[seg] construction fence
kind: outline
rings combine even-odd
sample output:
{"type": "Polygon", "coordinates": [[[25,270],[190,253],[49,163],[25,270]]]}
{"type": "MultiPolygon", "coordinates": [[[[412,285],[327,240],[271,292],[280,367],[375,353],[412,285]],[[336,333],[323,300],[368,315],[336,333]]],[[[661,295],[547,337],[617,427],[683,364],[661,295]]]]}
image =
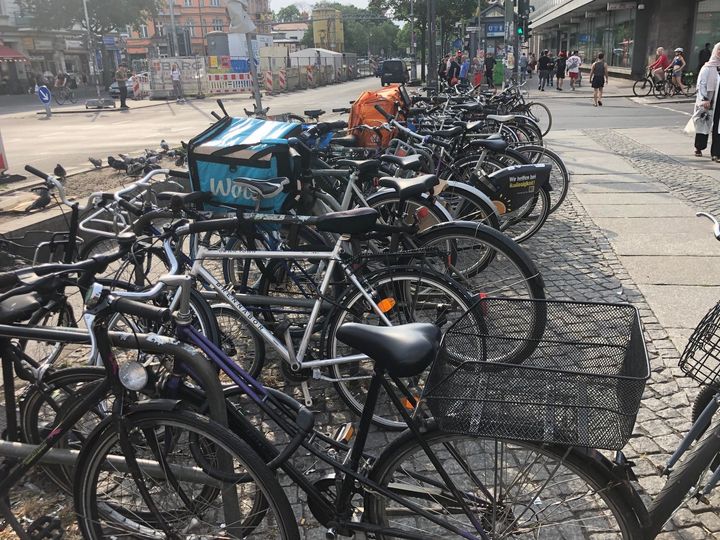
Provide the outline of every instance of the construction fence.
{"type": "MultiPolygon", "coordinates": [[[[214,94],[252,93],[252,80],[247,58],[219,57],[177,57],[152,59],[141,65],[133,66],[135,74],[134,84],[142,98],[146,96],[152,99],[176,98],[172,77],[173,70],[179,71],[183,96],[190,96],[214,94]]],[[[298,56],[281,58],[271,57],[261,57],[257,70],[261,89],[267,94],[273,94],[317,87],[349,81],[365,75],[358,72],[358,64],[356,54],[344,54],[338,57],[298,56]]]]}

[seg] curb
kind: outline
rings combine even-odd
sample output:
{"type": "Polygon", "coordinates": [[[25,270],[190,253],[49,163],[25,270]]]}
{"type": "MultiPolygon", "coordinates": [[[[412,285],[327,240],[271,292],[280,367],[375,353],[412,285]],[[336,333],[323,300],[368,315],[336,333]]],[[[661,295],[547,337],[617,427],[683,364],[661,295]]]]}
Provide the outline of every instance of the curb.
{"type": "MultiPolygon", "coordinates": [[[[84,114],[100,112],[125,112],[133,109],[138,110],[155,107],[166,105],[170,103],[174,103],[174,101],[162,101],[164,102],[155,103],[138,107],[126,109],[121,109],[117,107],[111,108],[92,108],[73,110],[62,110],[52,111],[52,115],[75,114],[84,114]]],[[[35,115],[46,115],[45,111],[38,111],[35,115]]]]}

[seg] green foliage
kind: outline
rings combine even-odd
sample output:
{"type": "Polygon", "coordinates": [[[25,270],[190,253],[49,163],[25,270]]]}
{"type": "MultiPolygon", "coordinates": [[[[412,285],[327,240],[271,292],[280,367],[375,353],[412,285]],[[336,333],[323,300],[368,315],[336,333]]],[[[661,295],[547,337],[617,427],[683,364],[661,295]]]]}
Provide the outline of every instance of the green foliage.
{"type": "MultiPolygon", "coordinates": [[[[158,12],[165,4],[165,0],[87,0],[87,4],[91,29],[95,34],[103,34],[122,29],[129,25],[136,27],[143,22],[156,16],[158,12]]],[[[82,0],[15,0],[22,13],[33,17],[35,26],[42,29],[67,29],[77,22],[85,27],[85,20],[82,0]]]]}
{"type": "Polygon", "coordinates": [[[301,19],[301,15],[300,11],[297,6],[293,4],[282,8],[278,11],[275,17],[275,21],[280,22],[288,22],[297,21],[301,19]]]}

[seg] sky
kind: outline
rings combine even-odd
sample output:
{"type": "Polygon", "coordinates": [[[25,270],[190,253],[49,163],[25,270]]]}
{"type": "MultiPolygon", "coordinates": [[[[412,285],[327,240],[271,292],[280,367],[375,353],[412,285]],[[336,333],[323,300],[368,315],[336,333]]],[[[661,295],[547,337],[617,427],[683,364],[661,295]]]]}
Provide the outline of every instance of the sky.
{"type": "MultiPolygon", "coordinates": [[[[270,0],[270,9],[275,12],[282,8],[293,4],[297,6],[300,11],[311,11],[311,7],[317,2],[313,1],[309,2],[303,1],[299,2],[295,2],[291,0],[270,0]]],[[[333,0],[343,4],[354,5],[359,8],[366,8],[368,4],[368,0],[333,0]]]]}

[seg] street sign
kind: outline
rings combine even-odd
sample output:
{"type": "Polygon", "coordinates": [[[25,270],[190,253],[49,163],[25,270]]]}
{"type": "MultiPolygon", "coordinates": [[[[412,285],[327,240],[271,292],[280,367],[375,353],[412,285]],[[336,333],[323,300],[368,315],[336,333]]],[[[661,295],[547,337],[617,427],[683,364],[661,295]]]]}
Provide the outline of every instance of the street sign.
{"type": "Polygon", "coordinates": [[[578,34],[577,37],[578,43],[584,43],[582,44],[589,43],[590,39],[590,34],[578,34]]]}
{"type": "Polygon", "coordinates": [[[505,37],[505,27],[504,23],[488,23],[486,26],[486,37],[505,37]]]}
{"type": "Polygon", "coordinates": [[[478,27],[474,26],[469,26],[467,27],[466,28],[466,32],[476,32],[478,31],[478,27]]]}
{"type": "Polygon", "coordinates": [[[624,2],[607,2],[607,11],[622,10],[628,10],[637,8],[637,3],[634,1],[628,1],[624,2]]]}
{"type": "Polygon", "coordinates": [[[51,98],[51,92],[45,85],[37,87],[37,94],[39,99],[42,104],[46,106],[50,104],[51,98]]]}

